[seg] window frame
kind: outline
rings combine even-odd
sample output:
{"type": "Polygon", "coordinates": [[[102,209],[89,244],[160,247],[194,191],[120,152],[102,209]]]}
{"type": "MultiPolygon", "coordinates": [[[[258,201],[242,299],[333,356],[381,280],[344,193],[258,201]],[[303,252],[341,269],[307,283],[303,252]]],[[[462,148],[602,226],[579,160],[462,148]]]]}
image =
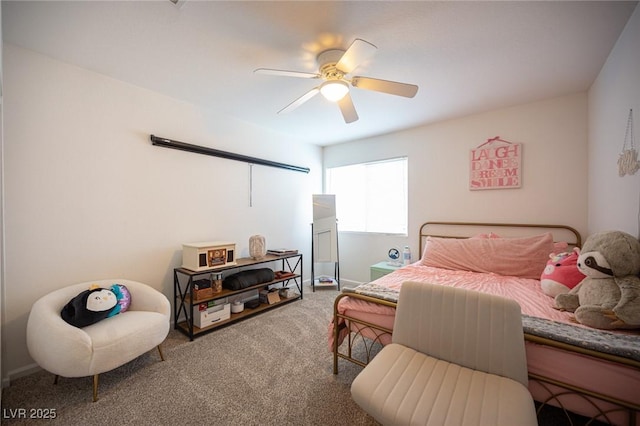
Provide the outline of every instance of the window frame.
{"type": "MultiPolygon", "coordinates": [[[[398,156],[376,160],[337,165],[332,167],[325,167],[324,180],[323,186],[326,193],[336,194],[336,206],[338,222],[338,232],[343,233],[375,235],[408,236],[409,218],[409,158],[406,154],[402,156],[398,156]],[[405,170],[404,183],[404,197],[405,201],[404,212],[404,231],[376,231],[367,230],[367,223],[365,223],[365,230],[340,229],[340,217],[338,205],[340,199],[334,191],[332,192],[330,186],[331,174],[331,170],[344,167],[365,166],[398,161],[403,161],[405,170]]],[[[371,192],[371,186],[366,186],[364,191],[371,192]]]]}

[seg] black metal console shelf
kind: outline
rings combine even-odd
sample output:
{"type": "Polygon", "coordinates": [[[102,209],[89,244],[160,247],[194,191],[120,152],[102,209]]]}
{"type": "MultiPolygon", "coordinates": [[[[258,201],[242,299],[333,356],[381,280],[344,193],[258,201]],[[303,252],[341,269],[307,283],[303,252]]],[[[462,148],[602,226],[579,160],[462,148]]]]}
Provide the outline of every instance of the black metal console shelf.
{"type": "Polygon", "coordinates": [[[251,258],[243,258],[237,259],[237,264],[233,265],[199,271],[193,271],[181,267],[174,269],[174,328],[182,332],[192,340],[197,336],[263,312],[303,298],[303,257],[301,253],[277,256],[269,255],[259,260],[255,260],[251,258]],[[231,313],[230,318],[221,320],[202,328],[195,326],[194,321],[194,307],[206,302],[215,301],[227,298],[227,304],[232,297],[257,290],[281,287],[287,287],[290,282],[293,282],[298,293],[271,304],[262,303],[257,307],[252,309],[246,307],[241,313],[231,313]],[[266,264],[272,262],[278,264],[281,270],[291,273],[292,275],[268,282],[255,285],[239,290],[231,290],[225,289],[208,297],[195,299],[193,285],[196,278],[218,273],[226,275],[236,272],[241,269],[257,265],[266,264]]]}

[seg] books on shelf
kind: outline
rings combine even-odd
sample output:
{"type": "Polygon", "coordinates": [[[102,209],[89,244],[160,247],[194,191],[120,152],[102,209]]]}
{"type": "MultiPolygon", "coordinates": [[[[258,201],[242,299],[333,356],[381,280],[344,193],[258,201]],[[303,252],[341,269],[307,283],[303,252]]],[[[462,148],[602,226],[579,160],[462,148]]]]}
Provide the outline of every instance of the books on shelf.
{"type": "Polygon", "coordinates": [[[267,250],[267,254],[275,255],[279,256],[288,255],[298,254],[298,250],[294,249],[287,249],[281,248],[283,249],[269,249],[267,250]]]}
{"type": "Polygon", "coordinates": [[[324,286],[334,286],[338,285],[338,281],[334,278],[333,278],[326,276],[320,276],[315,279],[315,281],[314,285],[317,286],[323,287],[324,286]]]}

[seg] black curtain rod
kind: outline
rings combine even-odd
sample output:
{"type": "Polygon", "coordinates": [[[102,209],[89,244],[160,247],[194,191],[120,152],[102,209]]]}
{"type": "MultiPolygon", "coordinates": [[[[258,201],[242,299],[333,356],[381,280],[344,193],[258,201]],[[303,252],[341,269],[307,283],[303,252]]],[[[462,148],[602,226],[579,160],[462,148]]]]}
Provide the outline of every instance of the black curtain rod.
{"type": "Polygon", "coordinates": [[[150,135],[150,138],[153,145],[165,147],[195,153],[223,158],[233,160],[246,162],[252,164],[262,165],[300,172],[309,173],[310,169],[303,167],[281,163],[263,159],[232,153],[215,149],[186,143],[169,139],[158,137],[154,135],[150,135]]]}

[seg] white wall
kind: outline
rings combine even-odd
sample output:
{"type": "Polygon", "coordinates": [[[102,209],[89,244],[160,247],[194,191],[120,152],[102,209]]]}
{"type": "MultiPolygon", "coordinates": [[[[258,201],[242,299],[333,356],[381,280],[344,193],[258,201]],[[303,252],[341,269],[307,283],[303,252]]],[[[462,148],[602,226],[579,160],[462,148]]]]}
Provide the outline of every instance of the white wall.
{"type": "Polygon", "coordinates": [[[382,159],[405,155],[409,156],[409,237],[348,233],[340,233],[340,269],[342,279],[361,282],[369,280],[369,266],[386,258],[389,247],[411,246],[414,261],[418,259],[418,232],[422,223],[432,220],[527,223],[554,223],[570,225],[584,234],[587,228],[587,94],[581,93],[475,115],[388,135],[326,147],[324,151],[325,167],[382,159]],[[517,189],[470,191],[468,187],[469,150],[496,136],[514,142],[523,142],[522,187],[517,189]]]}
{"type": "Polygon", "coordinates": [[[173,300],[172,270],[181,264],[181,243],[211,240],[235,240],[240,254],[247,257],[249,236],[263,234],[269,246],[300,248],[306,257],[305,262],[309,266],[310,228],[312,217],[312,194],[321,192],[321,148],[296,143],[280,136],[179,101],[10,45],[4,45],[4,147],[6,270],[2,353],[3,380],[32,366],[25,344],[26,323],[32,302],[46,293],[69,284],[103,278],[123,277],[148,283],[173,300]],[[249,207],[249,164],[157,147],[149,142],[149,134],[247,155],[311,168],[309,174],[253,165],[253,207],[249,207]]]}
{"type": "Polygon", "coordinates": [[[590,233],[612,229],[617,229],[640,237],[640,171],[634,175],[619,177],[617,161],[623,146],[629,109],[633,109],[634,119],[635,147],[640,153],[640,6],[636,8],[589,92],[589,184],[588,188],[589,200],[588,229],[590,233]]]}
{"type": "Polygon", "coordinates": [[[341,277],[347,281],[368,281],[369,265],[385,259],[388,248],[410,245],[415,259],[419,256],[417,230],[426,220],[490,221],[570,224],[585,235],[609,227],[637,234],[640,175],[618,178],[616,161],[622,145],[629,107],[635,109],[636,136],[640,131],[640,9],[636,10],[590,91],[494,111],[383,136],[326,147],[322,156],[320,148],[302,145],[218,114],[11,46],[4,46],[3,72],[5,219],[5,282],[3,306],[2,352],[3,380],[32,366],[24,345],[26,321],[31,304],[39,296],[69,283],[106,277],[124,276],[150,283],[172,299],[171,269],[180,263],[180,243],[205,239],[232,239],[246,255],[249,236],[257,232],[266,235],[268,245],[298,247],[305,253],[307,276],[310,244],[311,193],[321,193],[320,170],[323,159],[328,167],[405,155],[409,156],[409,237],[340,233],[341,277]],[[524,144],[523,185],[519,190],[468,191],[468,150],[495,136],[524,144]],[[152,147],[148,139],[150,134],[312,168],[309,175],[258,166],[254,167],[253,207],[248,206],[249,167],[243,163],[152,147]]]}

